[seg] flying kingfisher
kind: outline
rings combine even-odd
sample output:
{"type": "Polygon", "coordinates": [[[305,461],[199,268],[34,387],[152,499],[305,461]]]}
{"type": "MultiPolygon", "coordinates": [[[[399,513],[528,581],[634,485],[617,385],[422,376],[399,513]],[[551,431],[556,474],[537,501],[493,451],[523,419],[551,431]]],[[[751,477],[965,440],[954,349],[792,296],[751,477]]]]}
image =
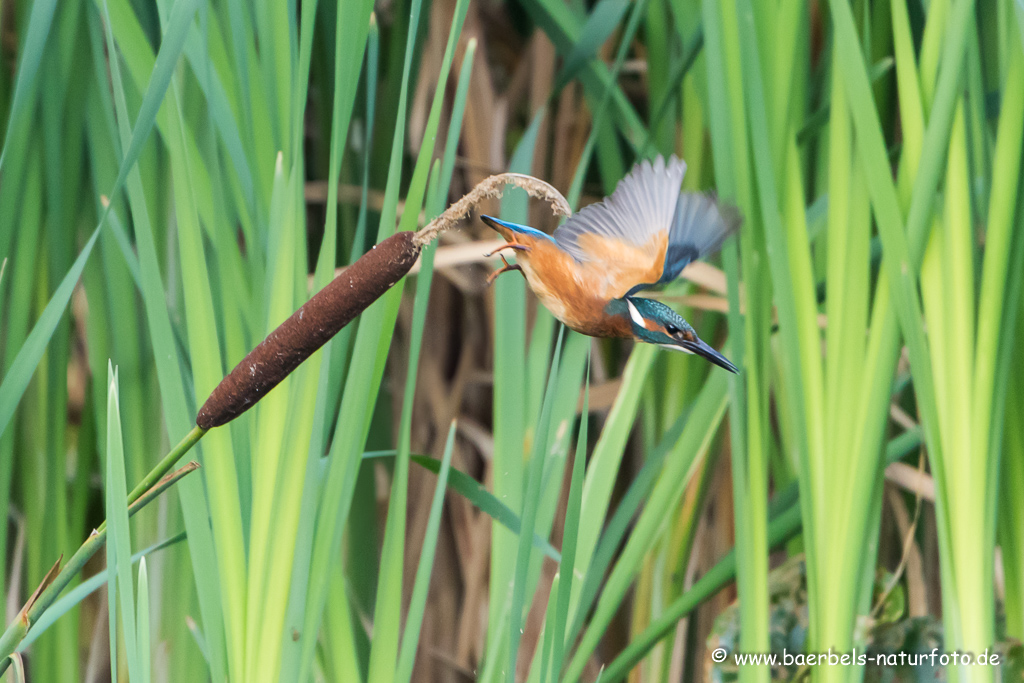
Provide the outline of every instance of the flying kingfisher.
{"type": "Polygon", "coordinates": [[[487,216],[481,218],[508,242],[493,253],[512,248],[518,260],[512,265],[502,256],[505,266],[491,275],[489,281],[510,270],[519,270],[542,303],[565,325],[584,334],[597,337],[623,337],[697,355],[736,374],[736,366],[697,336],[692,327],[675,311],[659,301],[635,296],[642,290],[673,281],[688,263],[714,253],[742,221],[738,211],[706,195],[679,192],[687,164],[673,156],[668,163],[660,156],[652,163],[646,160],[636,165],[606,200],[584,207],[550,235],[535,229],[487,216]]]}

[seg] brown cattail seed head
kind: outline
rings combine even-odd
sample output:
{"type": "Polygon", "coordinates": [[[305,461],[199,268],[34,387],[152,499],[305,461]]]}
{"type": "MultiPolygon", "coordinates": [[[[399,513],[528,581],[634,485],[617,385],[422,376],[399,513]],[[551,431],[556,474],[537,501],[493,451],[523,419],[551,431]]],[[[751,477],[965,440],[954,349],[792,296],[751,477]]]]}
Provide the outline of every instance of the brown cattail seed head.
{"type": "Polygon", "coordinates": [[[203,430],[223,425],[249,409],[335,334],[403,277],[417,260],[421,248],[414,240],[414,232],[398,232],[377,245],[339,275],[271,333],[238,364],[217,386],[199,412],[196,422],[203,430]]]}

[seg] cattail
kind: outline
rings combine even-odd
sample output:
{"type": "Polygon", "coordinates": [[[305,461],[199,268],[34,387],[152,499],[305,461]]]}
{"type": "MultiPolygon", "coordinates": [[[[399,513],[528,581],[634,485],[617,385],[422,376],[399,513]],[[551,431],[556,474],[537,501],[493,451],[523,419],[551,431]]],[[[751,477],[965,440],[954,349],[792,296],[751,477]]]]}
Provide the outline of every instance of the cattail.
{"type": "Polygon", "coordinates": [[[256,346],[213,391],[199,412],[196,422],[203,430],[225,424],[249,409],[340,330],[403,277],[417,260],[422,247],[414,241],[415,232],[402,231],[384,240],[343,271],[256,346]]]}
{"type": "Polygon", "coordinates": [[[483,199],[501,197],[504,185],[518,185],[532,196],[550,202],[555,215],[569,215],[571,211],[564,197],[551,185],[527,175],[506,173],[484,179],[468,194],[418,232],[402,231],[386,239],[338,274],[335,279],[272,332],[236,366],[216,387],[199,412],[195,423],[204,430],[225,424],[249,409],[340,330],[408,273],[416,261],[423,246],[436,238],[439,233],[452,227],[483,199]]]}

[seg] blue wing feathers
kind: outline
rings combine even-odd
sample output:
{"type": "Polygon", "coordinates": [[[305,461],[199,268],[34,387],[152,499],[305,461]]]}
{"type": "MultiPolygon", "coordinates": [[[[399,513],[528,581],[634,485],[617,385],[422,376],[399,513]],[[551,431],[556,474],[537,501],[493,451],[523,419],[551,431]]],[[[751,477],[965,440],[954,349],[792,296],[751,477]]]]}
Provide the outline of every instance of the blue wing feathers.
{"type": "Polygon", "coordinates": [[[596,234],[630,245],[641,247],[659,243],[652,239],[660,234],[668,233],[662,276],[654,283],[638,283],[635,290],[666,283],[676,278],[687,264],[718,251],[725,239],[735,231],[741,222],[739,212],[733,207],[719,203],[714,196],[680,192],[687,164],[674,156],[667,161],[660,156],[653,161],[642,161],[620,182],[613,193],[603,201],[584,207],[550,235],[533,228],[485,216],[484,220],[493,227],[501,227],[512,232],[550,240],[580,263],[592,258],[580,245],[578,239],[583,234],[596,234]]]}
{"type": "Polygon", "coordinates": [[[554,232],[555,242],[578,261],[588,261],[590,256],[579,246],[578,236],[587,233],[597,234],[636,246],[646,246],[657,233],[669,232],[662,275],[657,283],[637,283],[640,288],[666,283],[676,278],[687,264],[713,253],[740,224],[740,216],[735,209],[721,204],[712,196],[689,193],[680,194],[680,189],[686,170],[686,163],[673,156],[667,162],[660,156],[653,161],[641,161],[619,184],[611,196],[601,202],[585,207],[554,232]]]}
{"type": "Polygon", "coordinates": [[[741,221],[739,214],[733,207],[721,204],[712,196],[699,194],[683,193],[677,201],[669,231],[669,238],[662,278],[658,283],[666,283],[676,278],[685,266],[718,250],[722,244],[738,227],[741,221]]]}
{"type": "Polygon", "coordinates": [[[667,163],[660,155],[654,162],[642,161],[619,183],[612,195],[601,202],[584,207],[554,232],[554,240],[578,261],[587,261],[589,256],[578,245],[577,236],[587,233],[595,233],[629,244],[641,246],[647,244],[655,234],[663,231],[669,226],[679,195],[680,186],[686,171],[686,163],[673,156],[667,163]]]}

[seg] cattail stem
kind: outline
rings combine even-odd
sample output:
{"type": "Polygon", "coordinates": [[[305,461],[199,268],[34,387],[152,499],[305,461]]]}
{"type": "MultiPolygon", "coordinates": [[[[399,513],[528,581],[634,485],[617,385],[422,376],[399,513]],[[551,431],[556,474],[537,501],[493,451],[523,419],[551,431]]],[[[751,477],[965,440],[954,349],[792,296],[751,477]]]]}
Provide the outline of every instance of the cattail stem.
{"type": "MultiPolygon", "coordinates": [[[[0,676],[5,672],[10,663],[9,656],[14,652],[33,626],[95,554],[104,545],[108,532],[105,522],[95,529],[61,569],[59,559],[4,633],[0,637],[0,676]]],[[[156,477],[153,485],[142,491],[128,507],[128,515],[132,516],[181,479],[199,467],[197,463],[191,462],[172,473],[156,477]]]]}
{"type": "Polygon", "coordinates": [[[128,505],[132,504],[148,491],[152,489],[174,466],[203,436],[208,431],[197,426],[192,429],[186,437],[165,456],[139,483],[128,495],[128,505]]]}

